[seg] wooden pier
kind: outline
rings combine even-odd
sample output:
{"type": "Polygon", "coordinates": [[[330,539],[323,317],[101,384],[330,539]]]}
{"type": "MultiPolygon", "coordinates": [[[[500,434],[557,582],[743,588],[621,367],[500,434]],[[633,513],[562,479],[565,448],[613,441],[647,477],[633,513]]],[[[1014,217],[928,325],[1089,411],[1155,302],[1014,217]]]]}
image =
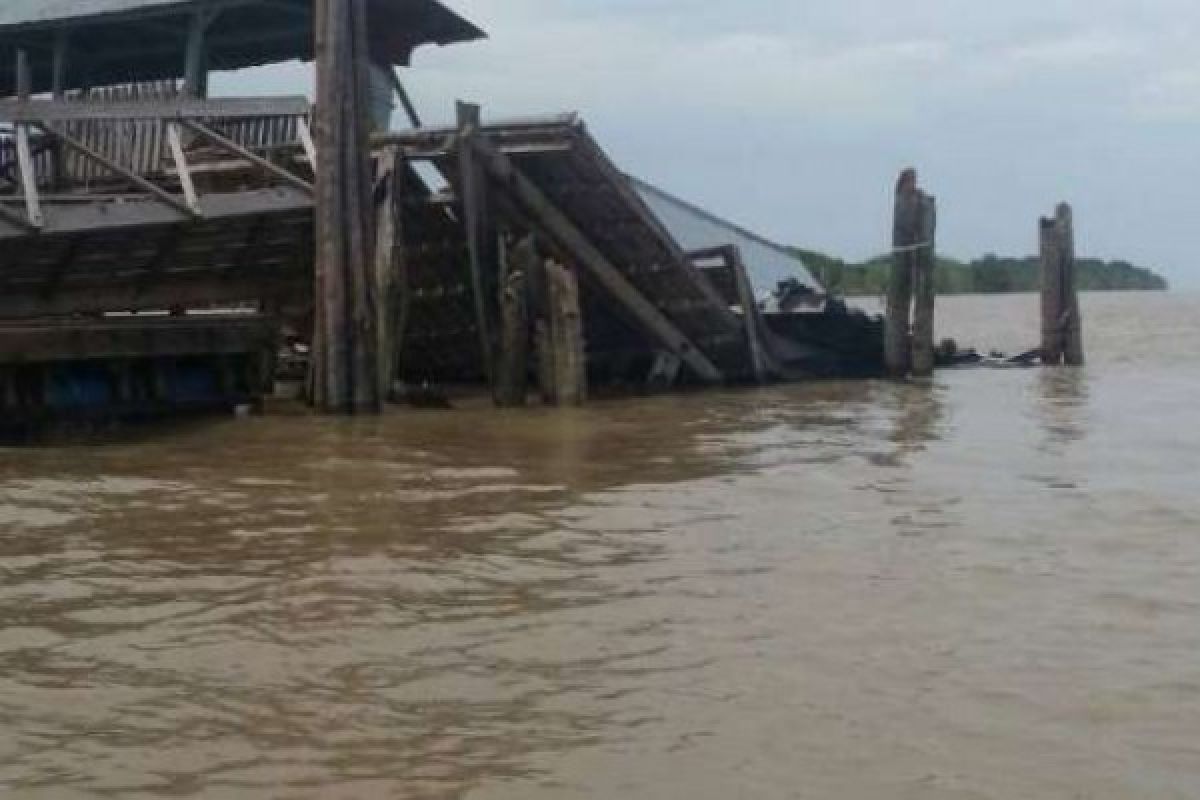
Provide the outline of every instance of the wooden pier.
{"type": "Polygon", "coordinates": [[[519,405],[532,395],[554,404],[577,404],[591,392],[747,383],[842,371],[848,363],[881,365],[881,329],[834,304],[802,322],[764,313],[738,246],[723,244],[688,253],[574,114],[486,123],[478,106],[460,104],[456,126],[368,135],[363,88],[370,77],[408,63],[415,47],[475,40],[483,32],[433,0],[94,0],[74,15],[68,2],[47,10],[32,0],[18,0],[0,10],[0,99],[0,374],[5,408],[56,408],[46,387],[73,380],[116,408],[179,400],[164,381],[182,361],[205,364],[213,397],[231,404],[270,391],[272,361],[282,330],[292,330],[314,353],[308,393],[318,409],[336,412],[376,411],[385,396],[414,387],[473,386],[491,392],[499,405],[519,405]],[[318,60],[318,107],[302,97],[209,98],[207,72],[297,59],[318,60]],[[839,328],[816,344],[796,337],[839,328]],[[132,391],[131,374],[156,391],[132,391]]]}

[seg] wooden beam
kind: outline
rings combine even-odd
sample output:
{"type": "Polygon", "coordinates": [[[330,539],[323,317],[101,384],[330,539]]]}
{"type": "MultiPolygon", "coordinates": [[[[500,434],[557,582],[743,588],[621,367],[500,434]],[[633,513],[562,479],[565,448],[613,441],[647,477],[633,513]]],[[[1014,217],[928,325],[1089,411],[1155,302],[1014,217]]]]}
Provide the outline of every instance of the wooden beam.
{"type": "MultiPolygon", "coordinates": [[[[96,196],[83,203],[75,201],[55,205],[42,230],[43,235],[66,235],[136,227],[147,227],[176,224],[191,219],[175,208],[161,203],[157,198],[141,195],[112,198],[96,196]]],[[[208,221],[241,217],[254,214],[311,214],[313,206],[312,196],[287,187],[203,195],[199,199],[202,216],[208,221]]],[[[32,230],[22,214],[20,221],[6,220],[6,215],[0,212],[0,241],[27,237],[32,230]]],[[[0,197],[0,208],[4,208],[4,199],[0,197]]]]}
{"type": "Polygon", "coordinates": [[[175,165],[186,205],[196,215],[200,214],[199,198],[186,156],[181,134],[180,122],[172,121],[166,124],[166,130],[169,148],[175,165]]]}
{"type": "Polygon", "coordinates": [[[405,86],[394,69],[389,67],[388,72],[391,77],[394,91],[399,99],[412,127],[418,129],[422,127],[422,123],[418,113],[405,86]]]}
{"type": "Polygon", "coordinates": [[[0,122],[59,122],[93,120],[124,120],[189,119],[204,120],[217,118],[230,120],[276,116],[282,117],[291,116],[307,117],[311,109],[309,101],[303,97],[259,97],[206,99],[183,97],[167,100],[108,101],[92,100],[73,102],[39,99],[0,100],[0,122]]]}
{"type": "Polygon", "coordinates": [[[190,218],[199,218],[201,214],[189,206],[187,202],[164,190],[157,185],[103,155],[72,136],[49,125],[41,125],[42,129],[71,149],[94,161],[160,201],[190,218]]]}
{"type": "Polygon", "coordinates": [[[181,124],[225,150],[250,162],[297,189],[311,193],[315,192],[314,185],[253,152],[197,121],[190,119],[182,119],[181,124]]]}
{"type": "Polygon", "coordinates": [[[297,123],[297,132],[304,152],[311,168],[315,175],[318,168],[317,151],[315,143],[309,123],[306,118],[300,118],[297,123]]]}
{"type": "Polygon", "coordinates": [[[658,345],[681,358],[701,380],[716,384],[724,379],[722,372],[657,308],[642,295],[589,239],[508,158],[483,137],[475,137],[470,143],[486,171],[571,259],[575,261],[619,306],[632,321],[658,345]]]}
{"type": "Polygon", "coordinates": [[[36,167],[32,154],[29,137],[29,126],[21,124],[16,127],[16,140],[17,158],[27,219],[30,225],[39,230],[44,227],[45,221],[40,201],[37,180],[36,167]]]}

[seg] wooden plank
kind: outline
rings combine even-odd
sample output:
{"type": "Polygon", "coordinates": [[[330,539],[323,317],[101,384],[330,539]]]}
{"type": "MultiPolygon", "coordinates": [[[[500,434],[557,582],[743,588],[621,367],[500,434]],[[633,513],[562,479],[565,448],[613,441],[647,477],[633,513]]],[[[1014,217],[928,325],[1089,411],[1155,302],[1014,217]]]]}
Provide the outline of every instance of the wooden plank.
{"type": "Polygon", "coordinates": [[[311,108],[309,101],[303,97],[220,98],[212,99],[181,97],[159,100],[99,100],[63,101],[36,99],[0,101],[0,122],[56,122],[146,120],[158,119],[203,120],[214,119],[233,120],[275,116],[307,117],[311,108]]]}
{"type": "Polygon", "coordinates": [[[315,173],[318,168],[317,151],[308,120],[300,117],[297,121],[297,133],[303,149],[310,166],[315,173]]]}
{"type": "Polygon", "coordinates": [[[201,123],[190,119],[183,119],[180,123],[223,149],[248,161],[293,187],[311,193],[315,193],[314,185],[290,172],[276,165],[201,123]]]}
{"type": "Polygon", "coordinates": [[[172,121],[167,123],[167,130],[168,146],[174,162],[186,205],[196,216],[200,214],[199,198],[186,156],[181,134],[181,127],[178,122],[172,121]]]}
{"type": "MultiPolygon", "coordinates": [[[[176,209],[146,197],[134,198],[123,197],[113,201],[97,198],[86,204],[73,203],[54,206],[42,231],[43,236],[62,235],[174,224],[191,219],[176,209]]],[[[201,213],[206,222],[257,214],[312,213],[312,197],[287,187],[280,188],[242,192],[202,195],[199,200],[201,213]]],[[[28,223],[21,225],[0,226],[0,241],[29,236],[28,223]]]]}
{"type": "Polygon", "coordinates": [[[45,220],[39,196],[36,169],[30,145],[28,125],[21,124],[16,127],[16,140],[18,171],[20,176],[27,220],[31,227],[41,230],[45,224],[45,220]]]}
{"type": "Polygon", "coordinates": [[[497,184],[504,189],[562,250],[594,279],[637,326],[660,346],[682,359],[702,381],[717,383],[724,379],[723,373],[659,309],[649,302],[561,211],[508,158],[489,143],[485,137],[475,137],[471,143],[486,171],[497,184]]]}

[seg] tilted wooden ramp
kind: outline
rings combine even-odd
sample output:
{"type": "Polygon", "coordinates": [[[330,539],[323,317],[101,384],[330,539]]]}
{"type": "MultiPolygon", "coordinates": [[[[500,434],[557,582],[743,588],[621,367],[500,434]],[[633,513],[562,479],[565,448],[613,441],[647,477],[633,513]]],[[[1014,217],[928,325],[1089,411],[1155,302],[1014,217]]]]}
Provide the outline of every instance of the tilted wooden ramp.
{"type": "MultiPolygon", "coordinates": [[[[627,353],[661,352],[678,358],[694,380],[711,383],[754,378],[754,363],[744,323],[658,220],[574,114],[480,126],[414,131],[380,138],[379,145],[397,147],[406,163],[431,162],[449,182],[447,197],[430,196],[429,202],[458,209],[475,275],[459,271],[453,283],[459,293],[468,286],[490,297],[492,276],[479,257],[491,244],[478,236],[479,216],[488,215],[522,231],[534,231],[555,250],[560,259],[576,268],[584,281],[589,357],[601,359],[627,353]]],[[[450,241],[421,242],[421,232],[405,231],[405,266],[415,274],[430,274],[429,261],[444,258],[450,241]]],[[[487,310],[477,313],[479,328],[489,325],[487,310]]]]}

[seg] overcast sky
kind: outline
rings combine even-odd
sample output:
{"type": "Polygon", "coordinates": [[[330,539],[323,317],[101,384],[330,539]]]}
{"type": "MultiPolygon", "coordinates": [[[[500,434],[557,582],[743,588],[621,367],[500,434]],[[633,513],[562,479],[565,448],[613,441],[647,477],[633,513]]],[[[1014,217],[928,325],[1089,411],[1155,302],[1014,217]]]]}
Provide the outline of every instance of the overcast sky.
{"type": "MultiPolygon", "coordinates": [[[[447,0],[450,5],[491,33],[489,42],[419,50],[406,79],[422,112],[433,121],[450,121],[456,97],[480,102],[491,117],[577,109],[622,168],[779,240],[858,259],[882,251],[889,241],[892,184],[899,169],[912,163],[940,202],[940,247],[947,255],[1030,254],[1036,250],[1036,218],[1064,199],[1075,204],[1081,253],[1159,267],[1176,285],[1200,288],[1200,46],[1200,2],[1189,0],[922,0],[447,0]]],[[[285,71],[269,78],[282,83],[295,79],[285,71]]]]}

